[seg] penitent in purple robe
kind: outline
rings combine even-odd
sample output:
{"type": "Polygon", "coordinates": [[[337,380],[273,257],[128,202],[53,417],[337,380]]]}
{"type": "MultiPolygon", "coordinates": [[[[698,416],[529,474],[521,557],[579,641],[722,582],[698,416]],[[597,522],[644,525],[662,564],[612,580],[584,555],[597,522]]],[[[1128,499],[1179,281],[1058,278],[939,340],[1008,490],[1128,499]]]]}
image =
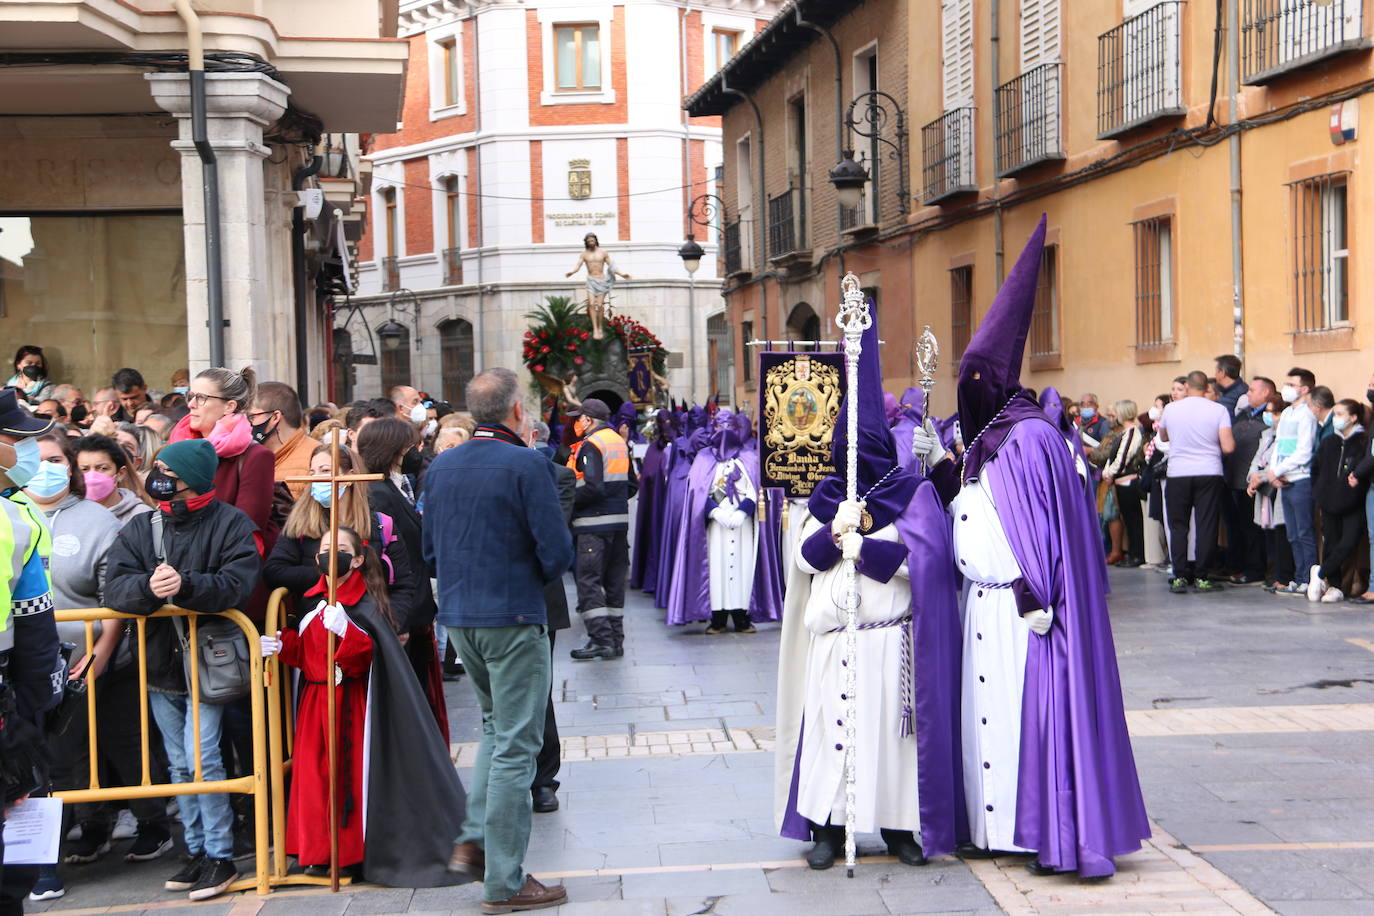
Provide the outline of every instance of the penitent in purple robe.
{"type": "Polygon", "coordinates": [[[659,526],[659,545],[657,571],[654,594],[656,606],[660,609],[667,609],[673,581],[678,574],[675,564],[681,528],[681,516],[686,499],[688,479],[695,455],[705,443],[707,435],[703,429],[688,434],[684,433],[674,439],[665,474],[665,489],[659,526]]]}
{"type": "Polygon", "coordinates": [[[672,443],[669,413],[664,411],[658,420],[663,426],[648,447],[642,460],[639,475],[638,504],[636,514],[629,587],[652,593],[656,590],[660,557],[660,543],[663,527],[662,519],[667,499],[668,473],[671,460],[672,443]]]}

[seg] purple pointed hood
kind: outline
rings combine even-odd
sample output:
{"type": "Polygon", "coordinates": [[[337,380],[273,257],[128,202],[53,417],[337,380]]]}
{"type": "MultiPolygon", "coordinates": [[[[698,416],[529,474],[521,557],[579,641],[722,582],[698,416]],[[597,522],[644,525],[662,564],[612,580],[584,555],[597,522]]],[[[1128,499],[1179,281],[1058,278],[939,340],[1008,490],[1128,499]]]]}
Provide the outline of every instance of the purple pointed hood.
{"type": "Polygon", "coordinates": [[[1064,408],[1062,398],[1056,388],[1051,386],[1046,388],[1040,393],[1039,403],[1055,426],[1066,436],[1070,435],[1073,431],[1073,425],[1064,408]]]}
{"type": "MultiPolygon", "coordinates": [[[[858,375],[858,433],[857,492],[860,499],[866,499],[875,530],[892,522],[908,506],[919,480],[913,470],[900,468],[896,448],[888,422],[883,390],[877,317],[862,336],[858,375]]],[[[836,506],[846,498],[846,469],[848,396],[841,405],[832,440],[832,456],[837,472],[818,483],[809,501],[810,512],[825,523],[833,519],[836,506]]]]}
{"type": "Polygon", "coordinates": [[[884,400],[885,414],[889,426],[897,420],[900,415],[900,410],[899,403],[895,395],[885,391],[883,395],[884,400]]]}
{"type": "Polygon", "coordinates": [[[1026,339],[1030,328],[1047,225],[1046,217],[1042,215],[1041,219],[964,352],[958,373],[958,401],[961,430],[965,443],[971,443],[1021,388],[1019,378],[1026,339]]]}
{"type": "Polygon", "coordinates": [[[925,399],[923,390],[915,385],[904,390],[898,405],[897,419],[904,417],[913,421],[918,425],[924,422],[924,403],[925,399]]]}

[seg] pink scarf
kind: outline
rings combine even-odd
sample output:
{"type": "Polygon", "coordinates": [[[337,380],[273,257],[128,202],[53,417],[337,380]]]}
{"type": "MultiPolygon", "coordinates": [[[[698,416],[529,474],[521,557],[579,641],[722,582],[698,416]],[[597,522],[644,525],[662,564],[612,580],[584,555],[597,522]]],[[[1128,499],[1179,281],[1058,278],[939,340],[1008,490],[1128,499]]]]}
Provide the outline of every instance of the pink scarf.
{"type": "Polygon", "coordinates": [[[169,443],[192,439],[207,438],[213,446],[218,457],[222,459],[235,457],[243,453],[252,442],[252,428],[246,417],[238,413],[226,415],[217,423],[208,437],[191,428],[191,415],[184,416],[176,425],[169,436],[169,443]]]}

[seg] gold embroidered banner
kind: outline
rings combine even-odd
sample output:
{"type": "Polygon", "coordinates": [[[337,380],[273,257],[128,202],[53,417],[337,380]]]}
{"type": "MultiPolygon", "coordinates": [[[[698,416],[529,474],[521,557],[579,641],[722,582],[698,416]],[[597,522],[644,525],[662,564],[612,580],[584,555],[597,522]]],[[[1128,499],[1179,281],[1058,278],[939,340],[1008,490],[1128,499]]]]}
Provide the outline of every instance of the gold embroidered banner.
{"type": "Polygon", "coordinates": [[[844,390],[843,355],[838,353],[768,351],[760,354],[760,461],[764,487],[781,487],[789,498],[807,498],[821,480],[835,471],[831,457],[831,444],[844,390]]]}

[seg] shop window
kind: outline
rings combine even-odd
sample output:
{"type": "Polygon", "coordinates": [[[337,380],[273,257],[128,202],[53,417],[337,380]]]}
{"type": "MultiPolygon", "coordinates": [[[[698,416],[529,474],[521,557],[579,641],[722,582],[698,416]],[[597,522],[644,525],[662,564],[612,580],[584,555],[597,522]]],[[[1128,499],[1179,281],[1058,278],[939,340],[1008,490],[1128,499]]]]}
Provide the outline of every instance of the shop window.
{"type": "Polygon", "coordinates": [[[1175,321],[1172,262],[1172,216],[1159,216],[1134,223],[1135,258],[1136,346],[1148,348],[1169,344],[1175,342],[1175,321]]]}
{"type": "Polygon", "coordinates": [[[556,87],[558,91],[597,90],[601,88],[601,55],[599,25],[590,23],[576,24],[562,24],[554,26],[555,57],[557,80],[556,87]]]}
{"type": "Polygon", "coordinates": [[[951,332],[954,348],[954,361],[961,359],[970,341],[972,330],[972,318],[973,300],[972,296],[973,276],[973,267],[969,265],[950,269],[951,293],[951,332]]]}
{"type": "Polygon", "coordinates": [[[1292,184],[1294,305],[1295,329],[1298,333],[1329,330],[1347,325],[1350,320],[1349,297],[1349,259],[1347,213],[1347,177],[1345,172],[1318,176],[1292,184]]]}

